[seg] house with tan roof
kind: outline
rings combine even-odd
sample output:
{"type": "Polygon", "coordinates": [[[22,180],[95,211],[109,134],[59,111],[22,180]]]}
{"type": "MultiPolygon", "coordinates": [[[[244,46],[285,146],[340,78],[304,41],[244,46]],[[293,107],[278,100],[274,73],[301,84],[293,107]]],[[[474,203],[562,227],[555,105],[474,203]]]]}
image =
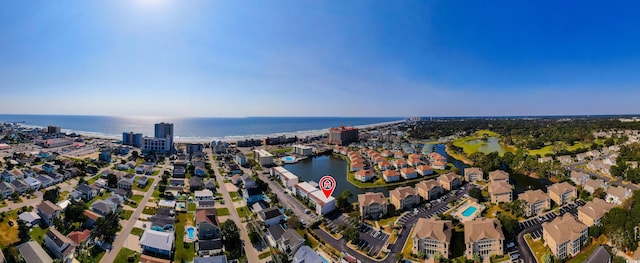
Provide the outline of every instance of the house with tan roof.
{"type": "Polygon", "coordinates": [[[603,200],[595,197],[592,201],[587,202],[584,206],[580,206],[577,208],[578,214],[578,220],[589,227],[600,224],[600,221],[604,215],[606,213],[614,207],[614,205],[610,204],[603,200]]]}
{"type": "Polygon", "coordinates": [[[400,179],[400,173],[396,170],[387,170],[383,171],[383,178],[385,181],[386,182],[392,182],[399,181],[400,179]]]}
{"type": "Polygon", "coordinates": [[[389,195],[391,204],[395,206],[396,210],[400,210],[409,209],[413,208],[416,205],[420,203],[420,197],[417,192],[414,188],[407,186],[399,187],[393,190],[389,191],[389,195]]]}
{"type": "Polygon", "coordinates": [[[438,177],[438,181],[443,188],[450,191],[458,188],[462,183],[461,178],[462,180],[462,177],[454,172],[450,172],[450,173],[445,174],[438,177]]]}
{"type": "Polygon", "coordinates": [[[527,217],[536,216],[540,214],[544,211],[550,209],[550,200],[548,195],[538,188],[537,190],[529,190],[522,193],[518,195],[518,199],[523,200],[525,208],[525,214],[527,217]]]}
{"type": "Polygon", "coordinates": [[[361,170],[356,172],[354,175],[355,179],[360,181],[365,182],[369,181],[374,178],[374,174],[371,170],[365,169],[366,170],[361,170]]]}
{"type": "Polygon", "coordinates": [[[433,200],[437,198],[444,193],[444,189],[442,187],[436,180],[432,179],[428,180],[425,180],[418,183],[415,186],[419,195],[423,198],[423,200],[429,201],[433,200]]]}
{"type": "Polygon", "coordinates": [[[497,171],[493,171],[489,172],[489,181],[492,182],[500,181],[504,181],[508,182],[509,180],[509,175],[507,172],[500,170],[495,170],[497,171]]]}
{"type": "Polygon", "coordinates": [[[607,184],[601,179],[590,179],[590,178],[586,180],[583,185],[583,189],[591,194],[593,194],[596,189],[600,188],[605,189],[607,188],[607,184]]]}
{"type": "Polygon", "coordinates": [[[587,174],[579,171],[572,170],[570,174],[570,179],[577,185],[582,185],[589,177],[587,174]]]}
{"type": "Polygon", "coordinates": [[[382,193],[367,192],[367,193],[358,195],[358,202],[361,216],[364,218],[378,219],[382,217],[387,214],[387,207],[388,203],[386,199],[382,193]]]}
{"type": "Polygon", "coordinates": [[[450,246],[453,226],[451,220],[442,220],[419,218],[413,231],[411,238],[413,241],[412,253],[416,255],[421,251],[424,251],[427,258],[433,258],[438,251],[444,258],[449,258],[450,246]]]}
{"type": "Polygon", "coordinates": [[[556,159],[562,164],[569,164],[573,162],[573,158],[569,155],[565,155],[561,156],[557,156],[556,159]]]}
{"type": "Polygon", "coordinates": [[[489,183],[488,188],[489,193],[490,195],[491,203],[510,202],[513,200],[512,193],[513,192],[510,184],[506,181],[494,181],[489,183]]]}
{"type": "Polygon", "coordinates": [[[425,176],[433,174],[433,170],[430,166],[426,165],[418,165],[416,169],[417,173],[422,176],[425,176]]]}
{"type": "Polygon", "coordinates": [[[465,168],[464,171],[465,180],[468,182],[472,182],[481,181],[483,180],[483,171],[479,168],[473,167],[469,167],[471,168],[465,168]]]}
{"type": "Polygon", "coordinates": [[[575,187],[566,182],[561,183],[557,183],[552,185],[548,187],[547,191],[550,199],[556,203],[559,206],[563,205],[569,202],[573,199],[577,197],[577,191],[575,187]]]}
{"type": "Polygon", "coordinates": [[[479,255],[485,262],[492,255],[498,255],[500,256],[504,254],[504,236],[500,222],[498,219],[478,218],[474,220],[464,222],[465,255],[467,259],[472,259],[475,254],[479,255]]]}
{"type": "Polygon", "coordinates": [[[559,259],[563,259],[568,257],[572,257],[578,254],[581,250],[584,243],[587,239],[588,229],[587,225],[577,221],[575,219],[571,214],[568,213],[563,216],[557,218],[550,222],[542,223],[544,244],[548,246],[555,257],[559,259]]]}
{"type": "Polygon", "coordinates": [[[434,169],[442,170],[446,169],[446,165],[447,165],[446,161],[442,160],[438,160],[431,162],[431,167],[434,169]]]}
{"type": "Polygon", "coordinates": [[[406,179],[410,179],[417,178],[417,173],[415,169],[411,167],[406,167],[408,168],[402,168],[400,171],[400,175],[401,173],[402,178],[406,179]]]}
{"type": "Polygon", "coordinates": [[[623,187],[617,187],[611,186],[606,189],[607,193],[605,199],[608,202],[616,205],[620,205],[627,199],[631,197],[633,193],[630,189],[623,187]]]}

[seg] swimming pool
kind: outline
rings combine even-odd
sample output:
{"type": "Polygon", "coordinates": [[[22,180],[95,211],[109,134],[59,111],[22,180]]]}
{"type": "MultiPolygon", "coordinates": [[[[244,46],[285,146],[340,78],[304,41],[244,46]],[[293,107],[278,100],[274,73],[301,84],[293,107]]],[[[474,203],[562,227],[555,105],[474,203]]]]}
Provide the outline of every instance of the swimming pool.
{"type": "Polygon", "coordinates": [[[324,263],[332,263],[330,261],[325,258],[321,255],[320,256],[320,257],[323,262],[324,263]]]}
{"type": "Polygon", "coordinates": [[[179,208],[184,208],[184,204],[182,203],[178,203],[177,206],[179,208]]]}
{"type": "Polygon", "coordinates": [[[291,156],[287,156],[283,158],[285,161],[289,162],[293,162],[295,159],[295,157],[291,156]]]}
{"type": "Polygon", "coordinates": [[[195,239],[195,228],[191,227],[189,227],[187,228],[188,238],[191,239],[195,239]]]}
{"type": "Polygon", "coordinates": [[[468,217],[472,215],[476,212],[478,208],[474,206],[470,206],[464,210],[461,214],[463,215],[461,216],[468,217]]]}

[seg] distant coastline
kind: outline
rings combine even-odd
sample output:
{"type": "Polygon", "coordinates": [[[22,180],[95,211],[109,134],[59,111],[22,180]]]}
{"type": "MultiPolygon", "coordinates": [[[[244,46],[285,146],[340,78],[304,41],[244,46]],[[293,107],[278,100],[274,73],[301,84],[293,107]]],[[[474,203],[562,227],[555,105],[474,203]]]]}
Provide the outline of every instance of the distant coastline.
{"type": "Polygon", "coordinates": [[[248,139],[259,139],[284,135],[288,137],[298,136],[296,137],[318,136],[328,133],[328,128],[342,125],[360,128],[366,128],[404,122],[408,118],[368,117],[260,117],[238,118],[139,118],[129,118],[98,116],[29,115],[0,115],[0,122],[15,123],[23,127],[32,128],[44,128],[48,125],[61,126],[64,133],[74,133],[91,137],[118,140],[122,139],[122,132],[140,132],[147,136],[153,136],[153,123],[165,121],[174,123],[176,131],[175,141],[180,143],[222,141],[230,142],[248,139]]]}

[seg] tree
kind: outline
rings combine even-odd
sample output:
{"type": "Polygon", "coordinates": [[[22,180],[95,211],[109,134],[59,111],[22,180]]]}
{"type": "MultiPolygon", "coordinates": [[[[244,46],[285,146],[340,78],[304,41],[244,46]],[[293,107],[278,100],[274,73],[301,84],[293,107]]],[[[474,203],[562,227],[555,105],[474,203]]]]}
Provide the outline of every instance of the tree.
{"type": "Polygon", "coordinates": [[[20,194],[17,192],[13,192],[11,195],[11,197],[12,201],[17,202],[20,200],[20,194]]]}
{"type": "Polygon", "coordinates": [[[349,228],[347,228],[343,233],[344,238],[349,241],[353,244],[356,244],[359,239],[359,233],[358,229],[351,227],[349,228]]]}
{"type": "Polygon", "coordinates": [[[437,250],[434,254],[434,261],[439,262],[443,257],[442,253],[438,251],[437,250]]]}
{"type": "Polygon", "coordinates": [[[242,250],[242,243],[240,237],[240,232],[238,227],[233,220],[227,220],[222,224],[220,228],[223,238],[223,243],[229,255],[227,255],[233,259],[236,259],[240,257],[242,253],[241,248],[242,250]]]}
{"type": "Polygon", "coordinates": [[[483,198],[482,194],[482,190],[478,188],[471,188],[468,193],[470,197],[472,197],[476,199],[480,202],[482,202],[483,198]]]}
{"type": "Polygon", "coordinates": [[[599,188],[595,189],[593,193],[593,197],[596,198],[604,199],[606,197],[606,193],[604,189],[602,188],[599,188]]]}
{"type": "Polygon", "coordinates": [[[543,263],[552,263],[553,261],[553,259],[551,254],[547,252],[547,253],[544,254],[542,259],[543,263]]]}
{"type": "Polygon", "coordinates": [[[118,183],[118,179],[116,175],[112,173],[107,176],[107,182],[108,186],[114,188],[116,187],[118,183]]]}
{"type": "Polygon", "coordinates": [[[25,242],[31,239],[30,238],[29,232],[31,228],[26,225],[26,222],[20,219],[17,220],[18,226],[18,236],[21,242],[25,242]]]}
{"type": "Polygon", "coordinates": [[[481,258],[479,254],[478,253],[474,253],[472,259],[474,263],[476,263],[481,262],[481,258]]]}
{"type": "Polygon", "coordinates": [[[138,159],[139,158],[139,154],[138,151],[134,151],[136,150],[132,151],[131,155],[134,159],[138,159]]]}
{"type": "Polygon", "coordinates": [[[99,238],[105,242],[109,243],[113,242],[115,234],[118,232],[120,226],[119,223],[119,214],[111,212],[104,217],[102,217],[97,219],[95,225],[94,229],[92,231],[94,236],[99,238]]]}
{"type": "Polygon", "coordinates": [[[55,188],[48,190],[46,190],[43,196],[43,200],[47,200],[53,203],[55,203],[58,201],[60,194],[60,189],[59,187],[55,187],[55,188]]]}
{"type": "Polygon", "coordinates": [[[287,220],[287,225],[289,228],[296,229],[302,229],[302,225],[298,217],[296,216],[289,216],[287,220]]]}
{"type": "Polygon", "coordinates": [[[344,190],[336,199],[336,206],[342,210],[346,212],[348,212],[352,210],[352,205],[349,201],[349,199],[353,197],[353,194],[348,190],[344,190]]]}
{"type": "Polygon", "coordinates": [[[74,223],[75,222],[79,222],[81,223],[85,221],[86,217],[84,214],[84,211],[86,206],[84,202],[79,202],[75,203],[75,202],[66,207],[64,211],[64,218],[66,222],[74,223]]]}
{"type": "Polygon", "coordinates": [[[426,253],[424,249],[421,249],[418,251],[418,255],[417,253],[418,258],[423,259],[426,257],[426,253]]]}
{"type": "Polygon", "coordinates": [[[24,262],[24,260],[22,256],[16,246],[9,246],[3,250],[5,257],[6,258],[8,263],[11,263],[24,262]]]}
{"type": "Polygon", "coordinates": [[[508,236],[513,236],[514,233],[518,226],[518,224],[517,220],[511,217],[504,214],[501,214],[497,216],[502,225],[505,231],[508,236]]]}

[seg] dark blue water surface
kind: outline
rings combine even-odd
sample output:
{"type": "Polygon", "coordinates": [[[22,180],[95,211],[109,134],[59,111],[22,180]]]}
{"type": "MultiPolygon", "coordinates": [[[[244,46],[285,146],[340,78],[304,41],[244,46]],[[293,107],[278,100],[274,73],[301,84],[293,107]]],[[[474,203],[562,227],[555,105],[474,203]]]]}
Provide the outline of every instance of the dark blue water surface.
{"type": "Polygon", "coordinates": [[[154,123],[163,122],[174,123],[174,128],[176,140],[200,140],[204,141],[216,139],[241,139],[251,137],[263,137],[269,135],[284,133],[303,136],[340,125],[351,126],[367,125],[402,120],[402,117],[257,117],[235,118],[174,118],[152,117],[127,117],[93,116],[38,115],[0,115],[0,122],[21,122],[25,125],[44,127],[50,125],[61,126],[64,131],[91,133],[104,136],[121,137],[122,132],[140,132],[146,135],[153,136],[154,123]]]}

